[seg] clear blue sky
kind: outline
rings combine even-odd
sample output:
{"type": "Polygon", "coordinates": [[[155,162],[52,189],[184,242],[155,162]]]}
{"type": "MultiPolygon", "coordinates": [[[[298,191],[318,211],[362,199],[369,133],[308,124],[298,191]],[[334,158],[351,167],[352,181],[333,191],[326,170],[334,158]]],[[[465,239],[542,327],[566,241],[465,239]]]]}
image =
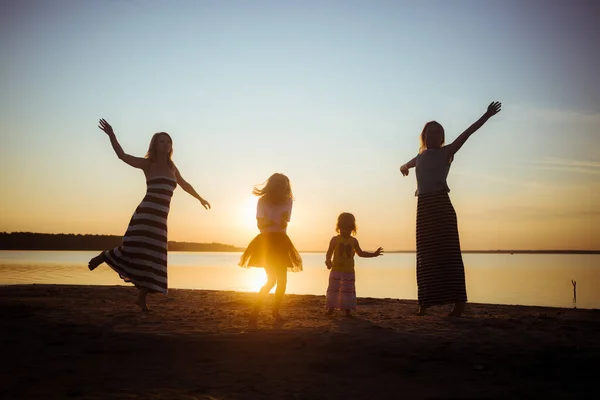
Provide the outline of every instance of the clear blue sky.
{"type": "Polygon", "coordinates": [[[502,101],[504,110],[473,136],[459,152],[450,173],[451,196],[457,210],[463,248],[600,248],[600,183],[600,109],[599,2],[591,1],[174,1],[56,1],[3,1],[0,6],[0,115],[2,138],[0,149],[0,231],[20,231],[122,234],[144,191],[143,174],[117,160],[104,133],[96,127],[98,118],[106,118],[113,126],[127,153],[144,156],[152,133],[167,130],[174,139],[174,160],[185,178],[214,206],[209,213],[179,188],[174,198],[170,218],[170,239],[244,245],[256,234],[252,185],[261,183],[274,171],[290,176],[296,199],[289,234],[301,250],[324,250],[333,233],[337,213],[347,210],[356,214],[362,248],[414,249],[415,188],[414,173],[403,179],[397,168],[417,153],[419,132],[426,121],[435,119],[444,125],[449,142],[477,119],[492,100],[502,101]]]}

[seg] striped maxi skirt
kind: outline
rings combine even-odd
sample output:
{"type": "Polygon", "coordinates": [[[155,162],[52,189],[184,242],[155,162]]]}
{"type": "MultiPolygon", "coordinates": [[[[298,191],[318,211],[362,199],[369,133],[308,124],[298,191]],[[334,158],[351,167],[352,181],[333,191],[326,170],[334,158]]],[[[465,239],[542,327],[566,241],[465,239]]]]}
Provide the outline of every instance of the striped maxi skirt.
{"type": "Polygon", "coordinates": [[[449,197],[448,193],[444,192],[418,195],[416,231],[417,265],[416,271],[418,290],[418,301],[420,306],[432,306],[467,301],[464,266],[461,253],[456,214],[449,197]]]}
{"type": "Polygon", "coordinates": [[[167,293],[167,220],[172,196],[177,184],[175,179],[168,177],[156,177],[147,180],[147,191],[145,196],[134,212],[120,246],[103,252],[104,262],[117,272],[124,281],[133,283],[137,288],[145,288],[150,292],[167,293]]]}

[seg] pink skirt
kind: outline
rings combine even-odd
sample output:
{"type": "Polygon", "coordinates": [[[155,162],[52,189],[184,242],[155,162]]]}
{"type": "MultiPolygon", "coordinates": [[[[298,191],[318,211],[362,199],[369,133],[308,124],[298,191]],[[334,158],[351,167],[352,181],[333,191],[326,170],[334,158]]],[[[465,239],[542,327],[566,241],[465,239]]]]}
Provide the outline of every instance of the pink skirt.
{"type": "Polygon", "coordinates": [[[356,300],[355,277],[355,272],[344,272],[331,270],[329,278],[329,282],[326,297],[327,308],[336,308],[344,310],[356,309],[357,300],[356,300]]]}

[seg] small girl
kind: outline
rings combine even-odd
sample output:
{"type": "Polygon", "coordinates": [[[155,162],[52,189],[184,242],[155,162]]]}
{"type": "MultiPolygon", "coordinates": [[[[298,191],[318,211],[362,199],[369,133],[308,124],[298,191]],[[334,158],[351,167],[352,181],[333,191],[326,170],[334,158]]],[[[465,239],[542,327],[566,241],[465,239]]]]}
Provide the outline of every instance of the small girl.
{"type": "Polygon", "coordinates": [[[357,230],[355,218],[353,214],[344,212],[338,216],[336,230],[339,234],[331,239],[327,253],[325,263],[327,268],[331,270],[329,278],[329,285],[327,291],[326,300],[328,309],[327,314],[332,315],[335,308],[343,309],[349,318],[351,315],[351,310],[356,309],[356,295],[355,282],[354,255],[356,254],[361,257],[378,257],[384,250],[380,247],[374,252],[366,252],[361,249],[357,239],[351,235],[355,235],[357,230]]]}
{"type": "Polygon", "coordinates": [[[431,306],[454,303],[454,308],[449,316],[460,316],[464,310],[467,299],[464,268],[459,239],[456,214],[448,194],[450,190],[446,182],[451,163],[456,153],[470,136],[501,109],[501,102],[492,102],[482,117],[468,128],[451,144],[444,146],[444,129],[437,121],[431,121],[425,124],[420,136],[421,145],[418,155],[399,168],[403,175],[407,176],[410,168],[416,167],[417,189],[415,193],[417,197],[416,244],[417,252],[417,264],[416,268],[419,306],[418,315],[424,315],[427,308],[431,306]]]}
{"type": "Polygon", "coordinates": [[[267,180],[262,190],[254,187],[253,194],[260,197],[257,204],[257,225],[260,232],[250,243],[240,259],[239,266],[246,267],[263,267],[267,275],[267,281],[258,294],[258,298],[251,312],[250,323],[256,324],[260,309],[270,290],[277,285],[272,312],[273,317],[277,323],[283,320],[279,312],[281,303],[286,289],[288,269],[294,272],[302,271],[302,258],[287,235],[286,228],[291,216],[293,201],[291,186],[288,177],[279,173],[275,173],[267,180]]]}

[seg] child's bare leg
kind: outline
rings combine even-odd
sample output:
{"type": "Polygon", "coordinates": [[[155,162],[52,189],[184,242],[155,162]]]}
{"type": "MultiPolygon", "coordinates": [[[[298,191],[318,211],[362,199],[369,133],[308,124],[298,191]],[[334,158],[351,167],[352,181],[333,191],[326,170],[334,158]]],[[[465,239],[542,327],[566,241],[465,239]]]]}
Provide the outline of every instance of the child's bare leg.
{"type": "Polygon", "coordinates": [[[272,312],[273,318],[277,321],[282,321],[283,319],[280,314],[279,310],[286,290],[287,282],[287,268],[282,268],[277,271],[277,286],[275,295],[275,299],[272,312]]]}
{"type": "Polygon", "coordinates": [[[101,252],[100,254],[93,258],[88,262],[88,267],[90,271],[92,271],[104,262],[104,252],[101,252]]]}
{"type": "Polygon", "coordinates": [[[148,289],[140,286],[139,291],[138,297],[135,303],[136,305],[140,307],[141,311],[150,311],[150,310],[147,306],[146,302],[146,298],[148,293],[148,289]]]}
{"type": "Polygon", "coordinates": [[[424,316],[426,313],[426,309],[427,311],[428,306],[420,305],[418,310],[416,314],[416,315],[420,316],[424,316]]]}
{"type": "Polygon", "coordinates": [[[466,306],[466,303],[464,302],[457,302],[456,304],[455,302],[454,308],[452,311],[449,315],[449,316],[460,317],[464,311],[466,306]]]}
{"type": "Polygon", "coordinates": [[[256,323],[258,316],[260,310],[264,301],[273,287],[275,286],[276,282],[276,276],[267,270],[267,282],[262,287],[258,294],[257,300],[256,301],[251,312],[250,319],[250,323],[256,323]]]}

